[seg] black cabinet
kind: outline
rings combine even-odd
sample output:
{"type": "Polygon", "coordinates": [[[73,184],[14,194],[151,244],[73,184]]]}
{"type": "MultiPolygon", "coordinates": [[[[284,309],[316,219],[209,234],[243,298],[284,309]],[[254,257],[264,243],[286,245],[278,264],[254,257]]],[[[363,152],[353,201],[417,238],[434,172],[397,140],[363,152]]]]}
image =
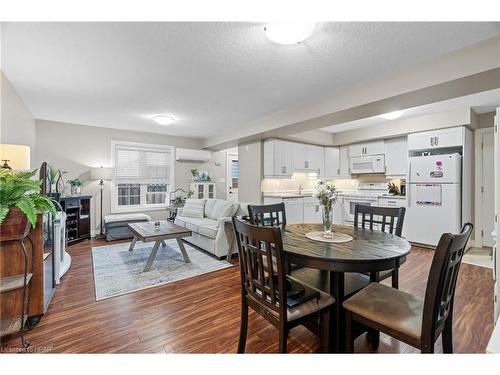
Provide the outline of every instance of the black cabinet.
{"type": "Polygon", "coordinates": [[[90,202],[91,196],[69,196],[65,197],[61,197],[60,200],[61,205],[67,216],[66,221],[66,231],[68,244],[72,244],[83,240],[91,238],[90,223],[91,218],[90,213],[90,202]]]}

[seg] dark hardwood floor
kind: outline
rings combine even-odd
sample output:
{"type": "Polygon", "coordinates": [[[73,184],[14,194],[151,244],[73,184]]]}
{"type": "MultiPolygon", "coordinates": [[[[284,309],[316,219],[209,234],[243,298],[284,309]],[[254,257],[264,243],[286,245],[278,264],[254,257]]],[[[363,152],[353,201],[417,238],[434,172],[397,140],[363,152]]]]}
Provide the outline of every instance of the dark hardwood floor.
{"type": "MultiPolygon", "coordinates": [[[[95,301],[91,254],[91,246],[106,245],[104,241],[91,240],[71,246],[72,266],[59,285],[48,311],[37,327],[27,334],[32,349],[42,352],[87,353],[235,353],[238,339],[240,315],[240,285],[239,270],[237,266],[197,277],[100,301],[95,301]]],[[[455,301],[454,324],[454,350],[459,353],[484,353],[488,340],[493,328],[493,283],[492,270],[463,263],[460,272],[455,301]]],[[[400,289],[423,296],[433,251],[414,247],[400,271],[400,289]]],[[[261,317],[250,311],[247,347],[247,353],[278,353],[277,330],[261,317]]],[[[297,327],[289,333],[289,351],[299,353],[319,352],[319,340],[304,327],[297,327]]],[[[391,353],[411,353],[417,350],[382,334],[378,352],[391,353]]],[[[364,335],[356,339],[355,352],[371,352],[364,335]]],[[[1,343],[3,351],[12,351],[19,346],[19,339],[14,337],[1,343]]],[[[442,352],[440,338],[435,351],[442,352]]]]}

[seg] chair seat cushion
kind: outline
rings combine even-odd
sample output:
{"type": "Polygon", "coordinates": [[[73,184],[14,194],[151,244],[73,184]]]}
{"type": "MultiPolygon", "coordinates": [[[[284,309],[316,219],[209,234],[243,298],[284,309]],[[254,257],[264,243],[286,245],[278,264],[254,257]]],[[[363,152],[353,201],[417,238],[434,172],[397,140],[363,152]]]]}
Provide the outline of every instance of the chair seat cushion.
{"type": "MultiPolygon", "coordinates": [[[[311,314],[316,313],[321,310],[335,303],[335,299],[330,295],[319,290],[299,280],[289,276],[286,277],[298,283],[308,287],[319,292],[319,297],[310,300],[303,303],[293,308],[287,307],[287,320],[290,322],[311,314]]],[[[266,309],[273,315],[277,316],[276,312],[270,309],[266,309]]],[[[257,293],[261,294],[260,292],[257,288],[257,293]]],[[[268,301],[270,298],[268,295],[268,301]]]]}
{"type": "Polygon", "coordinates": [[[369,285],[343,303],[344,308],[366,319],[388,328],[399,332],[417,341],[421,338],[423,311],[424,304],[422,299],[413,295],[385,285],[377,283],[370,283],[369,285]]]}

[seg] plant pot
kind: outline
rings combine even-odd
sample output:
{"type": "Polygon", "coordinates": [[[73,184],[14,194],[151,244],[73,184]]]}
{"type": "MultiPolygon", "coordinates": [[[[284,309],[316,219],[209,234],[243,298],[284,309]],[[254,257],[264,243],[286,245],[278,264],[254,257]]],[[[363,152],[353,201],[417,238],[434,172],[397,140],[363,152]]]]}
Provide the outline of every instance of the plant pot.
{"type": "Polygon", "coordinates": [[[0,225],[1,241],[19,240],[25,237],[29,232],[31,226],[25,214],[21,210],[16,207],[11,207],[7,216],[4,220],[0,225]]]}

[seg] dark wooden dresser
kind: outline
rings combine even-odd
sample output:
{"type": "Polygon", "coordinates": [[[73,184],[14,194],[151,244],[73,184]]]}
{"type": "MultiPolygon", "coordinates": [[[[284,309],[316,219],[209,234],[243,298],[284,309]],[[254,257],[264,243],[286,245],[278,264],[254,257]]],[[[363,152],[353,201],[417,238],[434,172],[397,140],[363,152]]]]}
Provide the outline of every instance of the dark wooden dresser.
{"type": "Polygon", "coordinates": [[[90,204],[91,196],[66,196],[60,198],[60,203],[67,216],[66,221],[66,226],[67,240],[68,246],[83,240],[91,238],[91,215],[90,204]]]}

